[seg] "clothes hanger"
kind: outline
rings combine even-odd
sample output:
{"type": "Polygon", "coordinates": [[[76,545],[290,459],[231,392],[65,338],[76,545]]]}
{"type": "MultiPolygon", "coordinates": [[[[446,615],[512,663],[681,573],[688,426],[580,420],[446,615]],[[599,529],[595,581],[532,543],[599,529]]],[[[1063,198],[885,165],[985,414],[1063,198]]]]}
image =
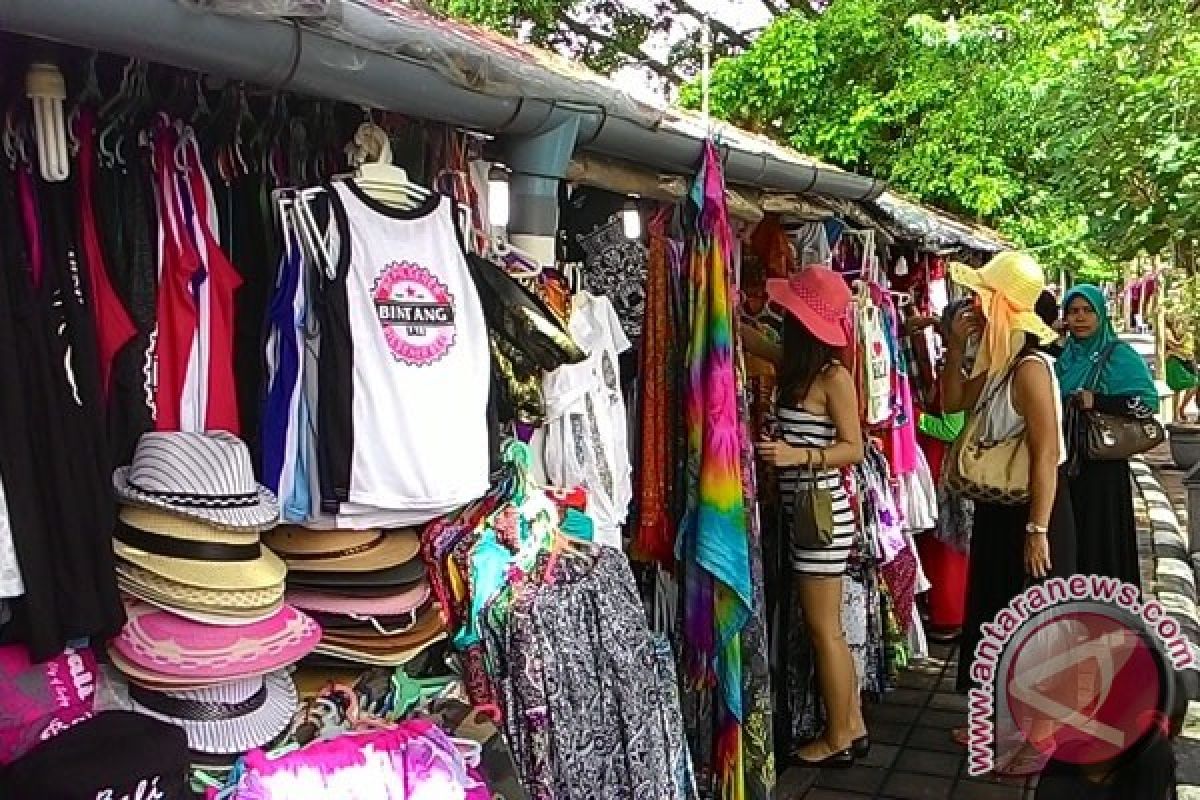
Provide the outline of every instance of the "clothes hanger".
{"type": "Polygon", "coordinates": [[[391,677],[392,689],[394,693],[390,711],[397,718],[406,716],[421,701],[438,695],[458,679],[453,677],[438,677],[419,679],[411,677],[403,667],[396,667],[391,677]]]}
{"type": "Polygon", "coordinates": [[[87,74],[84,87],[80,94],[76,97],[68,119],[67,131],[72,155],[78,155],[80,145],[76,130],[81,109],[86,105],[99,102],[102,98],[96,67],[98,58],[98,51],[93,50],[89,55],[87,63],[87,74]]]}
{"type": "Polygon", "coordinates": [[[405,210],[412,210],[430,198],[431,194],[429,190],[410,181],[404,169],[393,164],[390,142],[387,132],[372,122],[364,122],[359,128],[348,148],[352,163],[357,162],[357,168],[353,178],[354,184],[372,198],[386,205],[405,210]]]}

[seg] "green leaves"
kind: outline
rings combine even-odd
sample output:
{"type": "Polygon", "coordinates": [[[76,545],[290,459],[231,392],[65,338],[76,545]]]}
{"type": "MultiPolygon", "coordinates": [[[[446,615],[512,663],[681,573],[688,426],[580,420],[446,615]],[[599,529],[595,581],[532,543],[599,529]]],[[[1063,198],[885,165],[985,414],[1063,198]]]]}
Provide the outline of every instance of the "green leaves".
{"type": "MultiPolygon", "coordinates": [[[[777,20],[746,53],[722,62],[713,81],[714,112],[745,125],[779,119],[782,137],[796,148],[853,169],[870,170],[924,200],[990,223],[1037,252],[1046,265],[1094,277],[1115,274],[1117,264],[1142,252],[1153,255],[1200,231],[1200,26],[1186,15],[1182,0],[981,0],[960,5],[958,17],[945,16],[941,5],[921,0],[837,0],[821,15],[792,15],[777,20]]],[[[698,102],[697,93],[684,92],[683,103],[698,102]]]]}

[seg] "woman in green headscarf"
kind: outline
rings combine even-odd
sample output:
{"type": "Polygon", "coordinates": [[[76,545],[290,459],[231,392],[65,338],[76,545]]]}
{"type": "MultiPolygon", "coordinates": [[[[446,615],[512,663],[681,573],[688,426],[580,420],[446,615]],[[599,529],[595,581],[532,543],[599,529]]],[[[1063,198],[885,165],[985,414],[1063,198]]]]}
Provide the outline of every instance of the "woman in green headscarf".
{"type": "MultiPolygon", "coordinates": [[[[1107,413],[1140,417],[1156,414],[1159,404],[1158,392],[1146,363],[1130,345],[1119,340],[1111,322],[1103,292],[1096,286],[1084,284],[1073,287],[1064,298],[1064,314],[1069,337],[1056,369],[1064,398],[1084,410],[1097,409],[1107,413]]],[[[1079,573],[1112,576],[1140,587],[1140,579],[1130,473],[1127,461],[1092,461],[1083,453],[1073,453],[1080,468],[1070,481],[1077,536],[1077,565],[1079,573]]],[[[1078,444],[1068,441],[1068,447],[1075,448],[1078,444]]]]}

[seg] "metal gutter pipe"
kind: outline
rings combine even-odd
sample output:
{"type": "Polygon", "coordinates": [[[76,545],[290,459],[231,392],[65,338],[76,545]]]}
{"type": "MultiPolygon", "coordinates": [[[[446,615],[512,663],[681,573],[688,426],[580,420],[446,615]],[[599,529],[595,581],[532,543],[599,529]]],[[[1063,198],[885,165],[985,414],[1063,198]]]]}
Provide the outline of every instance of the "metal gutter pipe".
{"type": "Polygon", "coordinates": [[[565,176],[577,141],[580,117],[570,117],[552,129],[529,136],[508,137],[504,143],[505,159],[512,172],[509,234],[513,243],[534,257],[544,266],[555,264],[559,209],[558,187],[565,176]]]}
{"type": "MultiPolygon", "coordinates": [[[[702,153],[703,137],[619,117],[600,106],[583,106],[530,97],[508,97],[484,94],[454,84],[429,64],[407,57],[373,52],[336,39],[327,34],[282,21],[198,13],[173,0],[0,0],[0,29],[157,62],[254,83],[389,110],[512,137],[539,134],[574,118],[579,126],[577,147],[639,163],[658,170],[693,174],[702,153]]],[[[725,146],[726,177],[730,182],[794,192],[821,194],[851,200],[874,200],[886,187],[877,179],[782,159],[772,154],[725,146]]],[[[346,4],[345,15],[371,13],[346,4]]]]}

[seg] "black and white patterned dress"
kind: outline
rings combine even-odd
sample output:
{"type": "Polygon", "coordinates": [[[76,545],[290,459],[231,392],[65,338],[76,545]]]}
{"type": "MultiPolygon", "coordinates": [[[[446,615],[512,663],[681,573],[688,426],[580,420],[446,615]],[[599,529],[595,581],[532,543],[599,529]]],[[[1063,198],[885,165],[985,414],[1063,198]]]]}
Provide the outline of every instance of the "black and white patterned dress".
{"type": "MultiPolygon", "coordinates": [[[[855,531],[855,517],[839,469],[818,470],[817,475],[818,485],[830,491],[833,503],[834,538],[831,545],[824,548],[804,548],[792,546],[790,551],[793,570],[798,573],[817,576],[839,576],[845,573],[855,531]]],[[[784,441],[793,446],[824,449],[836,440],[836,426],[830,417],[798,408],[779,406],[778,411],[778,423],[784,441]]],[[[811,488],[813,478],[805,468],[780,470],[779,477],[781,498],[784,505],[785,530],[791,530],[791,513],[794,506],[797,487],[811,488]]]]}

